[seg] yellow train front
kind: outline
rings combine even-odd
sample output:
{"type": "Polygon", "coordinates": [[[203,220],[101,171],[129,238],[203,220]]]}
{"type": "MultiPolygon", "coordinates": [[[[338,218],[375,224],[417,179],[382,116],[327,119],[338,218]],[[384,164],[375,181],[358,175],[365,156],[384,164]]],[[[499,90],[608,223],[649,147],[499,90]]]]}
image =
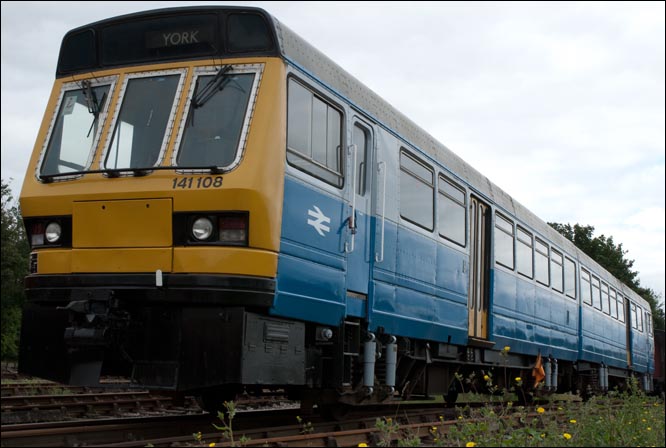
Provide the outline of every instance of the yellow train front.
{"type": "Polygon", "coordinates": [[[55,81],[19,200],[32,248],[30,274],[26,279],[27,302],[24,309],[19,366],[22,372],[67,383],[95,384],[101,374],[130,374],[137,384],[155,388],[196,389],[223,384],[290,383],[294,358],[243,355],[244,331],[263,326],[282,340],[298,329],[265,315],[275,293],[284,175],[286,114],[285,66],[278,53],[275,33],[268,16],[260,10],[210,7],[157,11],[109,19],[70,31],[63,40],[55,81]],[[259,367],[268,358],[273,369],[259,367]]]}

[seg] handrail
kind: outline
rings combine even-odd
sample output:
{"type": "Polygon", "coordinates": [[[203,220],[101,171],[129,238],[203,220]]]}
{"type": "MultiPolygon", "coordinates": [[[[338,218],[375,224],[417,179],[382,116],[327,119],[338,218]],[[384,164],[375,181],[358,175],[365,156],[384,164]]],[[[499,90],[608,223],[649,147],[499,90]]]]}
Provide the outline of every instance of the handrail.
{"type": "Polygon", "coordinates": [[[379,174],[383,172],[382,203],[382,219],[381,228],[380,249],[380,253],[375,255],[375,261],[379,263],[383,262],[384,258],[384,248],[385,226],[385,217],[386,187],[386,165],[383,161],[378,163],[377,168],[379,174]]]}
{"type": "Polygon", "coordinates": [[[357,158],[357,144],[353,144],[348,147],[349,155],[353,155],[353,162],[351,170],[352,174],[351,207],[351,214],[348,220],[348,224],[351,235],[351,244],[345,243],[345,252],[350,253],[354,251],[356,228],[355,215],[356,217],[356,192],[357,174],[356,170],[357,158]]]}

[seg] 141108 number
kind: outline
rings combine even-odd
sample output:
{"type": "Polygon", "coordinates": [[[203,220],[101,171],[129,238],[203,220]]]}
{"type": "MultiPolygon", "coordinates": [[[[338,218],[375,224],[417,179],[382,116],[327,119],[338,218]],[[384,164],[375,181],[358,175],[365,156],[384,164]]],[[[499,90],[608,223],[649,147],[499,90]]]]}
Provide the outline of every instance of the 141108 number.
{"type": "Polygon", "coordinates": [[[194,177],[172,178],[172,189],[183,189],[202,188],[206,189],[211,188],[221,188],[224,179],[220,176],[213,177],[194,177]]]}

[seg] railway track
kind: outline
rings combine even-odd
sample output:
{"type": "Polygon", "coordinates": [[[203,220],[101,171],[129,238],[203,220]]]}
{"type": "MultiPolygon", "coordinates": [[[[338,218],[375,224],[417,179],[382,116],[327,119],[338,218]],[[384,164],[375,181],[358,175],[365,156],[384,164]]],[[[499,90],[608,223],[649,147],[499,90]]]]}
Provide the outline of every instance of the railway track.
{"type": "Polygon", "coordinates": [[[29,422],[51,421],[113,416],[119,417],[133,414],[137,415],[152,412],[175,412],[184,413],[190,410],[200,410],[193,398],[177,395],[157,394],[145,391],[85,393],[66,395],[26,395],[6,397],[2,398],[1,414],[3,429],[4,425],[29,422]]]}
{"type": "MultiPolygon", "coordinates": [[[[233,422],[233,428],[237,438],[243,436],[248,439],[247,446],[261,446],[265,444],[272,446],[296,446],[300,444],[312,446],[329,446],[335,439],[338,446],[348,446],[351,440],[370,441],[377,430],[375,426],[376,419],[389,415],[402,425],[421,425],[425,428],[444,419],[454,420],[460,411],[449,408],[444,408],[440,405],[409,405],[385,407],[374,406],[355,411],[342,421],[330,421],[317,414],[302,416],[300,408],[245,411],[239,411],[233,422]]],[[[216,430],[212,425],[222,423],[211,415],[192,415],[152,417],[132,419],[113,419],[41,424],[3,425],[2,446],[55,446],[98,445],[122,447],[143,446],[179,446],[196,442],[192,434],[201,433],[198,441],[223,446],[230,444],[221,431],[216,430]]]]}

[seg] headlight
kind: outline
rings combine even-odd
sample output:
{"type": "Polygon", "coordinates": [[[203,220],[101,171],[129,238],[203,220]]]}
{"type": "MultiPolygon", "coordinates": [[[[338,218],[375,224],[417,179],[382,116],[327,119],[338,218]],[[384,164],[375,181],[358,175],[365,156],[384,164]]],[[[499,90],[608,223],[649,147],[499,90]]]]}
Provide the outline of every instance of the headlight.
{"type": "Polygon", "coordinates": [[[62,229],[59,223],[55,222],[50,222],[46,227],[45,233],[45,237],[48,243],[52,244],[57,242],[61,239],[62,229]]]}
{"type": "Polygon", "coordinates": [[[214,227],[212,221],[208,218],[203,217],[196,219],[192,225],[192,235],[195,239],[200,241],[204,241],[210,238],[213,232],[214,227]]]}

